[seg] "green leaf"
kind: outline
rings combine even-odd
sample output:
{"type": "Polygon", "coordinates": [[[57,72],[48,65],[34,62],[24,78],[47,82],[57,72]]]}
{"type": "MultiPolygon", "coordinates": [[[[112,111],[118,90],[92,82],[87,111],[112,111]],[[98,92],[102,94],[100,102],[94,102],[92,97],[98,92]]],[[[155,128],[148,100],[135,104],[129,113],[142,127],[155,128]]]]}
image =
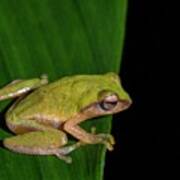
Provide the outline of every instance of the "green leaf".
{"type": "MultiPolygon", "coordinates": [[[[8,0],[0,0],[0,85],[1,87],[13,80],[21,78],[28,78],[37,77],[44,73],[48,74],[50,82],[66,75],[79,74],[84,74],[103,73],[111,71],[118,72],[122,52],[127,1],[125,0],[92,0],[88,1],[80,0],[8,0]]],[[[70,165],[52,156],[33,156],[14,153],[0,146],[0,180],[12,180],[16,179],[21,180],[37,180],[41,179],[46,180],[54,180],[58,179],[63,180],[70,180],[74,179],[81,180],[102,180],[105,156],[105,148],[101,145],[89,145],[79,149],[71,154],[74,162],[70,165]]],[[[83,127],[88,130],[92,126],[96,126],[98,132],[109,132],[111,128],[111,117],[105,117],[83,123],[83,127]]],[[[0,102],[1,115],[0,113],[0,139],[13,135],[5,125],[4,113],[9,105],[10,101],[0,102]]]]}

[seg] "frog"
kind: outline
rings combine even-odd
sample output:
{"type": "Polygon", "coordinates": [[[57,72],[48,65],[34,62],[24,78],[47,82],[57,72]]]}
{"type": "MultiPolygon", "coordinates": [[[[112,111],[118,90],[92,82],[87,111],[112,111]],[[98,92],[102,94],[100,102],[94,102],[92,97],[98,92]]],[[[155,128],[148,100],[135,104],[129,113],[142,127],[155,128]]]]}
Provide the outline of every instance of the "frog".
{"type": "Polygon", "coordinates": [[[128,93],[123,88],[119,75],[113,72],[109,72],[104,74],[81,74],[65,76],[53,82],[49,83],[47,75],[43,75],[38,78],[26,79],[21,79],[15,80],[0,89],[0,101],[2,100],[14,98],[14,102],[10,107],[5,114],[5,121],[8,128],[15,135],[4,139],[3,140],[3,146],[13,152],[34,155],[54,155],[60,159],[68,163],[72,163],[72,159],[69,155],[70,153],[81,146],[93,144],[103,144],[108,150],[112,151],[115,143],[113,135],[106,133],[96,133],[94,127],[89,133],[80,126],[81,122],[101,116],[111,115],[120,112],[129,108],[132,103],[132,101],[128,93]],[[74,143],[69,145],[68,135],[69,135],[78,140],[74,143]]]}

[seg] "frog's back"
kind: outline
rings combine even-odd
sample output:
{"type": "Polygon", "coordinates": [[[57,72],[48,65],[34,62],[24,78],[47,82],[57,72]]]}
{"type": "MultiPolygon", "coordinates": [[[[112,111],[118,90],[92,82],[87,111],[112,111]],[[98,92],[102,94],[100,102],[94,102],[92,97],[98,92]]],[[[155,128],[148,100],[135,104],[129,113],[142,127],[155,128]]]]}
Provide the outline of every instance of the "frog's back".
{"type": "Polygon", "coordinates": [[[72,96],[73,91],[72,90],[73,85],[75,79],[79,79],[77,77],[73,78],[74,77],[65,77],[61,79],[52,83],[45,85],[35,90],[29,94],[23,99],[14,107],[13,111],[18,117],[28,119],[35,119],[40,118],[51,119],[55,119],[58,121],[65,121],[75,114],[77,111],[76,101],[75,97],[78,97],[76,96],[72,96]]]}

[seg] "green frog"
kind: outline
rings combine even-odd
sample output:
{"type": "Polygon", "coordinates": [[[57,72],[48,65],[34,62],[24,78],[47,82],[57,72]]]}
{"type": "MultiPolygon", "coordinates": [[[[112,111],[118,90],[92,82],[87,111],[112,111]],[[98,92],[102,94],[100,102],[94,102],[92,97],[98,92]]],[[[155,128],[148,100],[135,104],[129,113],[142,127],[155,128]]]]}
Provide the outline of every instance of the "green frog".
{"type": "Polygon", "coordinates": [[[3,143],[5,147],[15,152],[28,154],[41,155],[54,155],[68,163],[72,161],[71,157],[66,156],[71,152],[81,146],[87,144],[104,144],[108,150],[112,150],[115,142],[112,135],[103,133],[97,134],[94,132],[87,132],[78,125],[83,121],[96,117],[117,113],[126,109],[131,105],[132,101],[130,97],[123,88],[120,80],[117,74],[110,72],[109,73],[96,75],[76,75],[64,77],[52,83],[48,83],[47,75],[43,75],[39,78],[23,80],[16,80],[1,89],[0,90],[0,100],[12,98],[18,98],[6,113],[6,126],[16,135],[4,139],[3,143]],[[77,143],[67,146],[68,140],[66,133],[67,133],[79,140],[77,143]]]}

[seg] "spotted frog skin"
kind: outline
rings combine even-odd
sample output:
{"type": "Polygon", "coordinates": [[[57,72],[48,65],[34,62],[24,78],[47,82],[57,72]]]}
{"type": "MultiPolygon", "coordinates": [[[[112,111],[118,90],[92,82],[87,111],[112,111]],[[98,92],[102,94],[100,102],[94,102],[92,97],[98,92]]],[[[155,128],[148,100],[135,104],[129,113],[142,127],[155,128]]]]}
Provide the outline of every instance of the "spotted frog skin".
{"type": "Polygon", "coordinates": [[[54,82],[48,84],[48,79],[46,75],[41,75],[43,77],[26,80],[16,80],[1,89],[0,90],[0,100],[12,98],[18,98],[6,113],[6,123],[8,127],[15,135],[9,138],[4,139],[3,143],[5,147],[13,151],[26,154],[49,155],[54,155],[70,164],[72,158],[66,155],[82,145],[89,144],[104,144],[111,151],[115,142],[113,136],[109,134],[95,134],[95,132],[87,132],[78,125],[85,120],[100,116],[117,113],[126,109],[130,106],[132,102],[129,96],[122,87],[120,80],[117,74],[111,72],[101,75],[80,75],[68,76],[54,82]],[[80,141],[72,145],[65,146],[68,142],[66,132],[80,141]]]}

